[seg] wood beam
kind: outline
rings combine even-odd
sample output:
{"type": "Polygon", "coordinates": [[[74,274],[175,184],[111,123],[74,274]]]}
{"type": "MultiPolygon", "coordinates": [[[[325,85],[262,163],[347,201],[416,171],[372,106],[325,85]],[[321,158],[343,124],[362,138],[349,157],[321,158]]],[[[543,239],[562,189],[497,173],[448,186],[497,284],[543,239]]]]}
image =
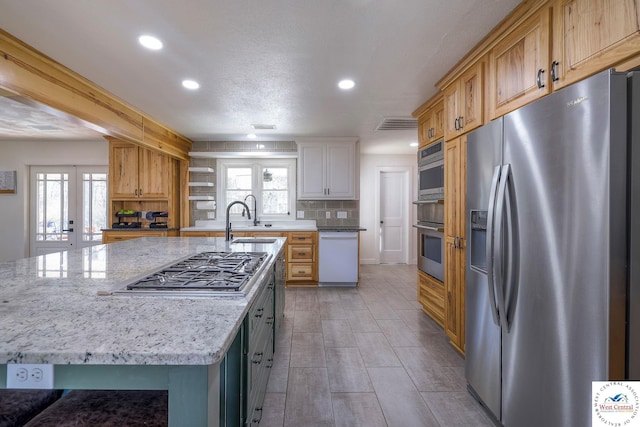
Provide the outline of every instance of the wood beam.
{"type": "Polygon", "coordinates": [[[44,109],[52,113],[75,118],[87,126],[103,134],[160,151],[179,159],[188,159],[192,141],[154,120],[109,92],[64,66],[4,31],[0,29],[0,90],[14,94],[19,101],[44,109]]]}

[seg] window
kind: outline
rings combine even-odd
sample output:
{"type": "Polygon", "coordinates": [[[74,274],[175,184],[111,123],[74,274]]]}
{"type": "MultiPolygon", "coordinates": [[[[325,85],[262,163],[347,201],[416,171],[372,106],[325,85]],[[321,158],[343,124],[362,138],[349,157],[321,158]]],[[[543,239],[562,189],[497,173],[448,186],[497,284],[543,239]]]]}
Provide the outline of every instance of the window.
{"type": "MultiPolygon", "coordinates": [[[[227,205],[234,201],[244,201],[253,212],[253,199],[246,196],[252,195],[256,197],[257,215],[259,220],[289,220],[294,218],[296,188],[295,187],[295,159],[218,159],[218,193],[217,197],[218,218],[222,220],[225,218],[227,205]]],[[[244,208],[239,204],[233,206],[230,211],[230,217],[238,220],[242,218],[244,208]]]]}

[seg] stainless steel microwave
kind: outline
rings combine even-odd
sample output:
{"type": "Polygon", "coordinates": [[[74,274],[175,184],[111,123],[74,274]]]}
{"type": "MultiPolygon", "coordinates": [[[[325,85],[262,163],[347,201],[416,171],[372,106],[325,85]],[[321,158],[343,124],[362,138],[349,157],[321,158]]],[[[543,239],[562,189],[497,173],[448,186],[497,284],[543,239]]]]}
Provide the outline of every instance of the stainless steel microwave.
{"type": "Polygon", "coordinates": [[[444,198],[444,141],[440,140],[432,144],[419,150],[418,155],[418,200],[431,200],[444,198]]]}

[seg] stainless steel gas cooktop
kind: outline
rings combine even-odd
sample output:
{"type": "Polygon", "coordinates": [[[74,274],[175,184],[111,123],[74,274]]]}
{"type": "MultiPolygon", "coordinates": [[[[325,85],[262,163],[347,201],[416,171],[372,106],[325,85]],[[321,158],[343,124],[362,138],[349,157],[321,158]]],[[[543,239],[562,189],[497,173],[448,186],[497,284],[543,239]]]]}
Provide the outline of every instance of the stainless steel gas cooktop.
{"type": "Polygon", "coordinates": [[[173,295],[188,296],[244,296],[252,279],[265,264],[270,256],[267,252],[204,252],[189,257],[163,268],[156,272],[137,279],[122,289],[113,293],[118,294],[129,294],[169,296],[173,295]]]}

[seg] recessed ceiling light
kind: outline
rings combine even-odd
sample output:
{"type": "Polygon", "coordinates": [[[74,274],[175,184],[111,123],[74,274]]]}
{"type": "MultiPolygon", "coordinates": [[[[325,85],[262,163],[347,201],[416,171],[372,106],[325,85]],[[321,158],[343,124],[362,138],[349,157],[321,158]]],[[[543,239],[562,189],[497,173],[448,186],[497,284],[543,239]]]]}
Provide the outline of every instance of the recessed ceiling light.
{"type": "Polygon", "coordinates": [[[248,134],[247,133],[247,138],[254,139],[258,136],[257,135],[252,133],[248,134]]]}
{"type": "Polygon", "coordinates": [[[163,45],[163,44],[158,38],[148,35],[143,35],[138,38],[139,43],[143,46],[149,49],[154,50],[158,50],[162,49],[163,45]]]}
{"type": "Polygon", "coordinates": [[[414,142],[409,144],[411,147],[418,147],[419,144],[417,142],[414,142]]]}
{"type": "Polygon", "coordinates": [[[353,80],[347,79],[343,79],[345,80],[341,80],[338,84],[338,87],[344,90],[352,89],[355,85],[355,83],[353,80]]]}
{"type": "Polygon", "coordinates": [[[201,85],[197,82],[193,80],[188,80],[188,79],[182,81],[182,85],[186,88],[192,90],[198,89],[200,86],[201,85]]]}

